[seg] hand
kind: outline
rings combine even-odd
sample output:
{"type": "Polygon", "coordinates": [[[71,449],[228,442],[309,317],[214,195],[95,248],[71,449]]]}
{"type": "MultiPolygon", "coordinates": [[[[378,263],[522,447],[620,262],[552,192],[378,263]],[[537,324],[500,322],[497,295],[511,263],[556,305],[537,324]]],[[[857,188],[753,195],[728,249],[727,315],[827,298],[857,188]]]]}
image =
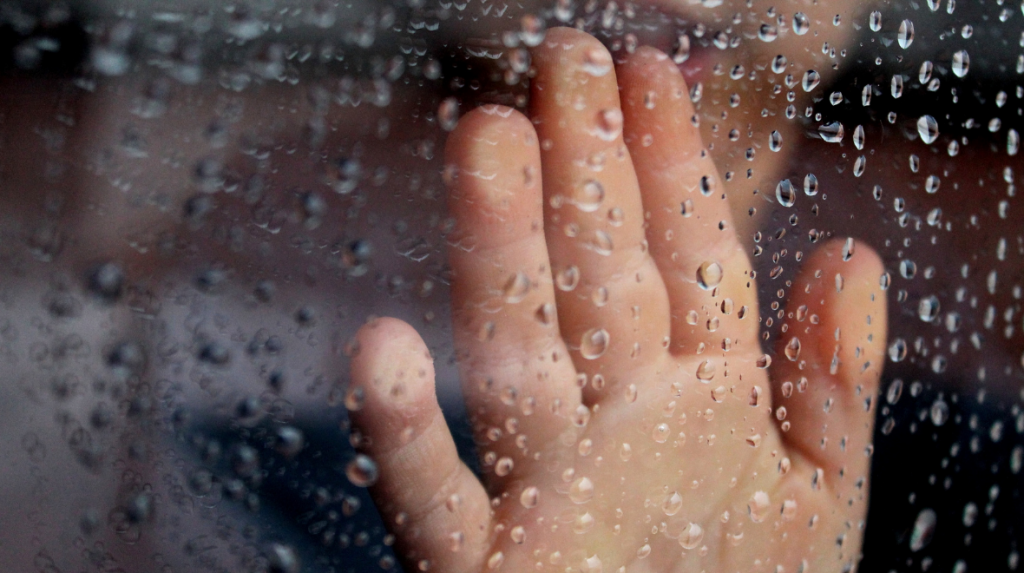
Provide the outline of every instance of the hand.
{"type": "Polygon", "coordinates": [[[772,360],[761,349],[758,299],[750,261],[732,224],[723,182],[700,140],[686,86],[676,66],[656,49],[640,48],[617,67],[598,41],[580,31],[553,28],[533,55],[532,121],[512,109],[488,105],[465,115],[447,143],[453,231],[449,237],[455,338],[465,394],[483,460],[484,484],[461,463],[435,398],[431,356],[413,328],[395,319],[378,319],[361,328],[352,365],[353,421],[361,432],[365,471],[380,474],[372,490],[411,570],[467,571],[839,571],[856,565],[864,527],[875,398],[885,348],[886,308],[878,256],[862,245],[835,240],[806,257],[796,281],[778,284],[788,297],[772,360]]]}

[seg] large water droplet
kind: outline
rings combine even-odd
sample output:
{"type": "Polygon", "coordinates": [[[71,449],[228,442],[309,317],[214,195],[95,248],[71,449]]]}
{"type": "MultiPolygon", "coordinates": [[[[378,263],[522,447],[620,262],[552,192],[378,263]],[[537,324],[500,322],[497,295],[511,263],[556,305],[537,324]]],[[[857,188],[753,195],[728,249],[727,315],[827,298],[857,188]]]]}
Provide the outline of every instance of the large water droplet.
{"type": "Polygon", "coordinates": [[[845,134],[843,124],[837,121],[836,121],[819,126],[818,132],[824,141],[831,143],[840,143],[845,134]]]}
{"type": "Polygon", "coordinates": [[[808,173],[810,174],[805,175],[804,182],[803,186],[805,194],[810,197],[816,196],[818,192],[818,186],[819,186],[817,177],[812,173],[808,173]]]}
{"type": "Polygon", "coordinates": [[[898,43],[901,48],[906,49],[913,43],[914,37],[914,25],[912,21],[908,19],[904,19],[901,23],[898,30],[897,37],[898,43]]]}
{"type": "Polygon", "coordinates": [[[610,340],[610,335],[604,328],[593,328],[586,331],[581,337],[580,352],[585,359],[592,360],[596,359],[603,355],[607,350],[610,340]]]}
{"type": "Polygon", "coordinates": [[[721,266],[716,262],[703,262],[697,270],[697,282],[700,287],[705,290],[710,290],[718,286],[722,280],[724,272],[721,266]]]}
{"type": "Polygon", "coordinates": [[[809,69],[804,74],[801,83],[802,88],[805,92],[809,92],[816,88],[820,83],[821,79],[819,73],[812,69],[809,69]]]}
{"type": "Polygon", "coordinates": [[[576,504],[584,504],[593,499],[595,491],[593,482],[588,477],[579,477],[570,486],[568,494],[571,501],[576,504]]]}
{"type": "Polygon", "coordinates": [[[672,56],[673,61],[677,64],[681,64],[689,59],[691,45],[689,36],[686,34],[682,34],[677,39],[676,47],[672,56]]]}
{"type": "Polygon", "coordinates": [[[662,506],[663,513],[668,516],[673,516],[681,510],[683,503],[683,499],[677,492],[673,492],[670,496],[667,497],[662,506]]]}
{"type": "Polygon", "coordinates": [[[923,509],[918,515],[914,523],[910,539],[910,548],[913,553],[919,551],[928,545],[931,541],[936,527],[937,517],[935,512],[931,509],[923,509]]]}
{"type": "Polygon", "coordinates": [[[938,317],[940,310],[940,303],[937,297],[932,294],[921,299],[918,306],[918,315],[921,320],[927,322],[932,322],[938,317]]]}
{"type": "Polygon", "coordinates": [[[752,521],[756,523],[762,522],[768,515],[770,503],[770,499],[767,493],[763,491],[756,491],[751,497],[748,502],[748,513],[752,521]]]}
{"type": "Polygon", "coordinates": [[[969,70],[970,64],[970,58],[966,50],[959,50],[953,54],[951,68],[953,72],[957,77],[962,78],[966,76],[969,70]]]}
{"type": "Polygon", "coordinates": [[[797,194],[796,190],[792,184],[788,179],[783,179],[777,184],[776,191],[776,197],[780,205],[788,208],[794,205],[797,194]]]}
{"type": "Polygon", "coordinates": [[[900,98],[903,94],[904,89],[904,85],[903,78],[901,74],[893,74],[891,81],[891,94],[894,99],[900,98]]]}
{"type": "Polygon", "coordinates": [[[945,424],[949,417],[949,406],[942,398],[938,398],[932,405],[929,412],[930,418],[933,424],[937,426],[941,426],[945,424]]]}
{"type": "Polygon", "coordinates": [[[691,550],[697,548],[700,544],[703,538],[704,532],[702,527],[695,523],[690,523],[689,525],[679,538],[679,543],[684,549],[691,550]]]}
{"type": "Polygon", "coordinates": [[[458,100],[454,97],[448,97],[441,102],[438,109],[437,116],[439,125],[446,131],[453,131],[457,125],[459,120],[459,107],[458,100]]]}
{"type": "Polygon", "coordinates": [[[777,152],[781,150],[782,144],[782,136],[777,130],[773,130],[769,137],[769,147],[772,151],[777,152]]]}
{"type": "Polygon", "coordinates": [[[524,508],[529,509],[537,506],[539,501],[540,493],[538,487],[531,486],[524,489],[520,496],[520,503],[524,508]]]}
{"type": "Polygon", "coordinates": [[[377,480],[379,476],[379,469],[376,463],[366,455],[358,454],[346,467],[346,475],[351,483],[358,487],[368,487],[374,484],[377,480]]]}
{"type": "Polygon", "coordinates": [[[801,344],[798,338],[794,337],[786,344],[784,351],[787,358],[791,361],[796,361],[799,357],[801,350],[801,344]]]}
{"type": "Polygon", "coordinates": [[[602,110],[598,115],[598,135],[602,140],[609,141],[615,140],[622,132],[623,123],[624,119],[621,110],[617,108],[602,110]]]}
{"type": "Polygon", "coordinates": [[[518,272],[508,279],[503,289],[503,294],[505,302],[513,304],[520,302],[524,299],[529,290],[530,282],[527,276],[522,272],[518,272]]]}
{"type": "Polygon", "coordinates": [[[882,26],[882,16],[881,12],[877,11],[872,11],[869,17],[869,27],[871,31],[876,32],[880,31],[882,26]]]}
{"type": "Polygon", "coordinates": [[[810,24],[810,20],[806,14],[801,12],[796,12],[793,16],[792,26],[794,31],[797,35],[805,35],[809,30],[810,24]]]}
{"type": "Polygon", "coordinates": [[[696,377],[700,380],[706,383],[713,379],[716,373],[716,368],[713,362],[709,360],[703,360],[698,366],[696,373],[696,377]]]}
{"type": "Polygon", "coordinates": [[[595,47],[588,50],[584,55],[582,69],[588,74],[595,77],[601,77],[609,73],[612,68],[612,60],[608,51],[602,47],[595,47]]]}
{"type": "Polygon", "coordinates": [[[605,190],[602,184],[595,180],[588,180],[576,189],[571,201],[574,206],[581,211],[586,212],[594,212],[599,208],[605,196],[605,190]]]}

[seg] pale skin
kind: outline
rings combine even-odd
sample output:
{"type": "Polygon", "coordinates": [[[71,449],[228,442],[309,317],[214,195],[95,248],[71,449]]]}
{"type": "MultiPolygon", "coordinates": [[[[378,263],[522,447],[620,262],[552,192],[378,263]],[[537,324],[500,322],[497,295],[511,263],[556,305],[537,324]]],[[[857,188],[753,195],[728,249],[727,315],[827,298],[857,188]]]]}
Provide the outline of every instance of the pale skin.
{"type": "Polygon", "coordinates": [[[359,330],[352,360],[352,390],[362,403],[352,414],[362,450],[378,464],[379,478],[371,488],[408,569],[453,572],[488,571],[839,571],[858,562],[866,513],[874,405],[886,340],[886,299],[879,280],[884,271],[877,254],[858,242],[851,256],[838,238],[805,255],[801,271],[786,289],[784,332],[772,338],[771,364],[765,364],[755,280],[747,252],[734,230],[722,180],[690,119],[695,114],[683,79],[673,62],[654,49],[642,48],[616,64],[598,41],[580,31],[560,27],[535,49],[530,117],[496,105],[468,112],[448,139],[446,157],[450,211],[456,224],[449,236],[454,329],[464,391],[485,468],[482,482],[460,460],[434,394],[432,357],[413,327],[392,318],[375,319],[359,330]]]}

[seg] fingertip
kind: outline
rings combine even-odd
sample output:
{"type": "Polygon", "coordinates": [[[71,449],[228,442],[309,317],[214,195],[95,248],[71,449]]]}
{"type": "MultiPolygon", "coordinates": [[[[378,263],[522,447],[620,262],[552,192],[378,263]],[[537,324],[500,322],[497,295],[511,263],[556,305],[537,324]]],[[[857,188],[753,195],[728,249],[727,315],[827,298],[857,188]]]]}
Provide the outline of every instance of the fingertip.
{"type": "Polygon", "coordinates": [[[398,427],[403,429],[429,423],[437,406],[434,390],[434,370],[432,358],[426,345],[413,327],[401,320],[386,317],[374,319],[361,327],[356,336],[357,346],[351,362],[352,381],[347,404],[357,425],[369,426],[383,434],[398,427]]]}
{"type": "Polygon", "coordinates": [[[646,77],[651,84],[657,85],[657,79],[670,77],[683,79],[675,63],[663,52],[650,46],[642,46],[627,56],[623,62],[619,64],[617,72],[621,77],[646,77]],[[653,73],[658,78],[650,77],[653,73]]]}

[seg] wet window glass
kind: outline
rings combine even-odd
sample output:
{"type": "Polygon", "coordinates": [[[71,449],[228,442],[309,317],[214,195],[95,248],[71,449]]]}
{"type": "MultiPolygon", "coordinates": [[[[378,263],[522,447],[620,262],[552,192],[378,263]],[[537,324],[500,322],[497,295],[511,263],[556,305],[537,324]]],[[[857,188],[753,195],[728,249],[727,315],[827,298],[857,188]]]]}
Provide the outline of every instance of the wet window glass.
{"type": "Polygon", "coordinates": [[[1019,0],[377,0],[147,0],[3,1],[0,6],[0,563],[5,571],[475,572],[646,573],[680,571],[795,573],[871,571],[957,573],[1018,570],[1024,530],[1024,208],[1016,196],[1024,174],[1024,7],[1019,0]]]}

